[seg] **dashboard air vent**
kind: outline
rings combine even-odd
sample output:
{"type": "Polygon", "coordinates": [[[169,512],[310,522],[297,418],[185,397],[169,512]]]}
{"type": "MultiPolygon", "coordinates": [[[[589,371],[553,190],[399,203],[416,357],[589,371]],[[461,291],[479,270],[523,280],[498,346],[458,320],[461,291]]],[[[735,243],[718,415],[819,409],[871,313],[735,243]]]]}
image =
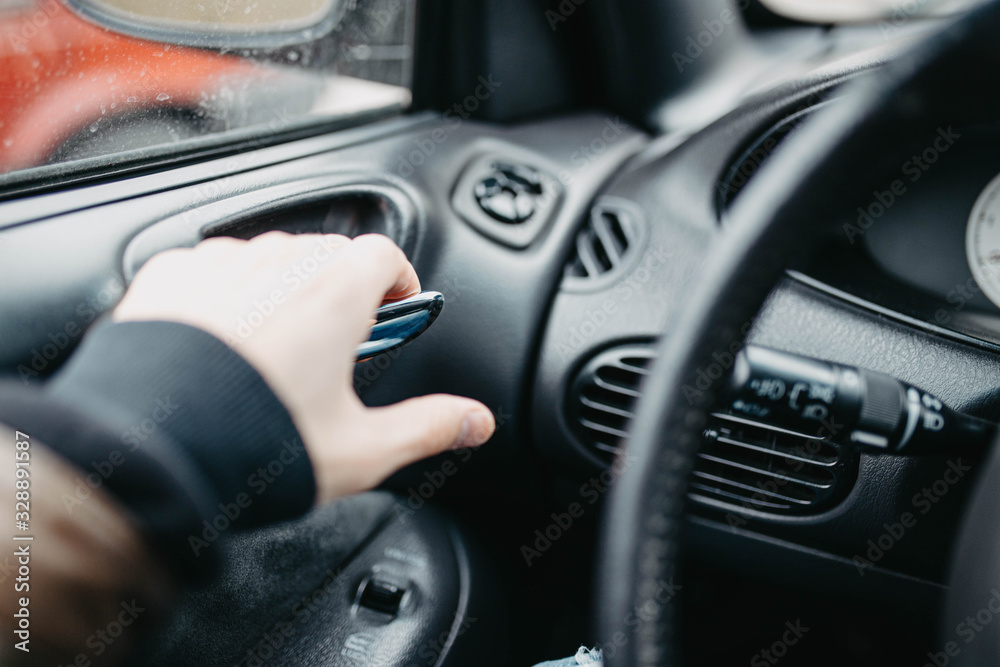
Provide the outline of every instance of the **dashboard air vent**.
{"type": "Polygon", "coordinates": [[[831,442],[725,414],[715,414],[709,423],[693,474],[689,496],[696,501],[717,502],[772,514],[814,514],[844,498],[854,477],[851,466],[853,459],[851,451],[831,442]]]}
{"type": "Polygon", "coordinates": [[[629,203],[612,198],[605,198],[594,206],[586,223],[577,234],[573,253],[566,266],[564,286],[583,286],[602,277],[618,273],[630,262],[641,242],[644,229],[639,212],[629,203]]]}
{"type": "MultiPolygon", "coordinates": [[[[779,515],[806,515],[821,512],[841,501],[850,490],[856,477],[857,459],[852,450],[832,442],[718,412],[709,421],[693,472],[689,497],[698,504],[727,509],[748,510],[779,515]]],[[[599,353],[580,370],[570,388],[567,413],[570,427],[577,439],[597,460],[607,463],[613,461],[619,446],[628,436],[628,428],[641,387],[655,355],[653,344],[634,344],[612,348],[599,353]]]]}
{"type": "Polygon", "coordinates": [[[613,348],[597,355],[581,370],[571,388],[571,395],[569,403],[571,427],[582,442],[601,460],[610,463],[614,458],[620,441],[627,437],[628,422],[634,417],[632,411],[639,394],[639,388],[654,355],[651,346],[637,345],[613,348]]]}

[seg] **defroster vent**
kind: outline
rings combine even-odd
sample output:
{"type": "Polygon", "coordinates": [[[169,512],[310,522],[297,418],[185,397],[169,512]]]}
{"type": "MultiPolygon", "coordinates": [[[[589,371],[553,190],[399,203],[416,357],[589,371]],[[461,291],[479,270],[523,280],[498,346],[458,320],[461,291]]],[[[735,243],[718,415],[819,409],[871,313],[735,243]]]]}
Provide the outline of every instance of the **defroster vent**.
{"type": "Polygon", "coordinates": [[[822,102],[815,105],[802,108],[781,119],[752,142],[729,167],[720,180],[718,188],[718,206],[720,214],[728,209],[760,169],[787,137],[816,111],[829,102],[822,102]]]}
{"type": "MultiPolygon", "coordinates": [[[[710,418],[694,468],[689,497],[698,504],[782,515],[802,515],[819,513],[841,501],[849,492],[856,478],[857,460],[852,450],[829,441],[807,436],[765,424],[718,412],[710,418]]],[[[568,419],[575,436],[598,460],[610,463],[626,438],[642,384],[654,357],[653,344],[634,344],[612,348],[599,353],[580,370],[571,386],[568,404],[568,419]]]]}

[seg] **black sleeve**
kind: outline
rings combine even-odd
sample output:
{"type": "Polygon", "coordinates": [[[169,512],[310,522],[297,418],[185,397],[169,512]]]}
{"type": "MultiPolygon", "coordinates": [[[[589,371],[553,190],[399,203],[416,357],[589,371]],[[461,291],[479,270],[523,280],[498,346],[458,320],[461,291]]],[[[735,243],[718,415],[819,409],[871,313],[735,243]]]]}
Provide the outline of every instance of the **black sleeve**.
{"type": "Polygon", "coordinates": [[[13,381],[0,384],[0,421],[46,444],[81,469],[74,495],[63,497],[68,513],[96,487],[105,487],[123,502],[148,538],[167,554],[167,562],[186,576],[202,573],[214,566],[215,541],[233,527],[244,528],[301,515],[313,504],[316,492],[313,469],[290,415],[254,368],[222,341],[205,332],[183,324],[163,322],[108,323],[93,327],[64,368],[42,387],[28,387],[13,381]]]}

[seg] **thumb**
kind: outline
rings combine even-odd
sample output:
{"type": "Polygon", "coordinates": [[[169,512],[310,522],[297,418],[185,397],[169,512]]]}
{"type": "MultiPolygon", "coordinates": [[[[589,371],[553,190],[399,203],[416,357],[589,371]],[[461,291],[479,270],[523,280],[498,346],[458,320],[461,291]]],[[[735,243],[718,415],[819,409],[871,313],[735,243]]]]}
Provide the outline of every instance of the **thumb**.
{"type": "Polygon", "coordinates": [[[379,447],[397,468],[448,450],[482,445],[491,437],[496,428],[494,416],[483,403],[467,398],[441,394],[414,398],[386,407],[368,409],[368,418],[372,420],[372,431],[378,433],[379,447]]]}

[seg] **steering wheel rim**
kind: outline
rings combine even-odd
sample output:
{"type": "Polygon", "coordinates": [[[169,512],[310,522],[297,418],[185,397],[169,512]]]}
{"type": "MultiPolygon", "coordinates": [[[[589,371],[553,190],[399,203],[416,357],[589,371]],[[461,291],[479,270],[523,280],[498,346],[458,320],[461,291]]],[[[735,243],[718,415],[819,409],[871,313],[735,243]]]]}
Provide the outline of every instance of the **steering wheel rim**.
{"type": "MultiPolygon", "coordinates": [[[[599,560],[597,622],[598,638],[615,645],[616,651],[605,656],[607,665],[680,665],[675,605],[658,600],[664,580],[669,583],[676,573],[680,531],[690,473],[704,427],[731,363],[765,300],[784,272],[786,256],[812,250],[838,229],[837,223],[898,169],[907,150],[945,118],[945,125],[999,117],[1000,96],[972,74],[1000,66],[1000,50],[991,45],[1000,30],[1000,2],[991,2],[925,38],[883,69],[850,84],[842,96],[789,138],[757,175],[733,208],[731,220],[706,259],[701,282],[695,287],[677,321],[683,323],[664,339],[638,405],[627,449],[630,462],[612,489],[603,520],[599,560]],[[714,382],[705,390],[696,389],[699,370],[714,382]],[[641,622],[634,622],[636,608],[644,611],[641,622]]],[[[960,539],[957,564],[965,558],[989,572],[988,553],[1000,556],[1000,536],[991,541],[992,553],[977,541],[969,550],[968,524],[960,539]]],[[[981,489],[970,518],[1000,526],[1000,519],[981,489]]],[[[1000,459],[982,478],[995,478],[1000,489],[1000,459]]],[[[962,586],[976,586],[964,575],[962,586]]]]}

